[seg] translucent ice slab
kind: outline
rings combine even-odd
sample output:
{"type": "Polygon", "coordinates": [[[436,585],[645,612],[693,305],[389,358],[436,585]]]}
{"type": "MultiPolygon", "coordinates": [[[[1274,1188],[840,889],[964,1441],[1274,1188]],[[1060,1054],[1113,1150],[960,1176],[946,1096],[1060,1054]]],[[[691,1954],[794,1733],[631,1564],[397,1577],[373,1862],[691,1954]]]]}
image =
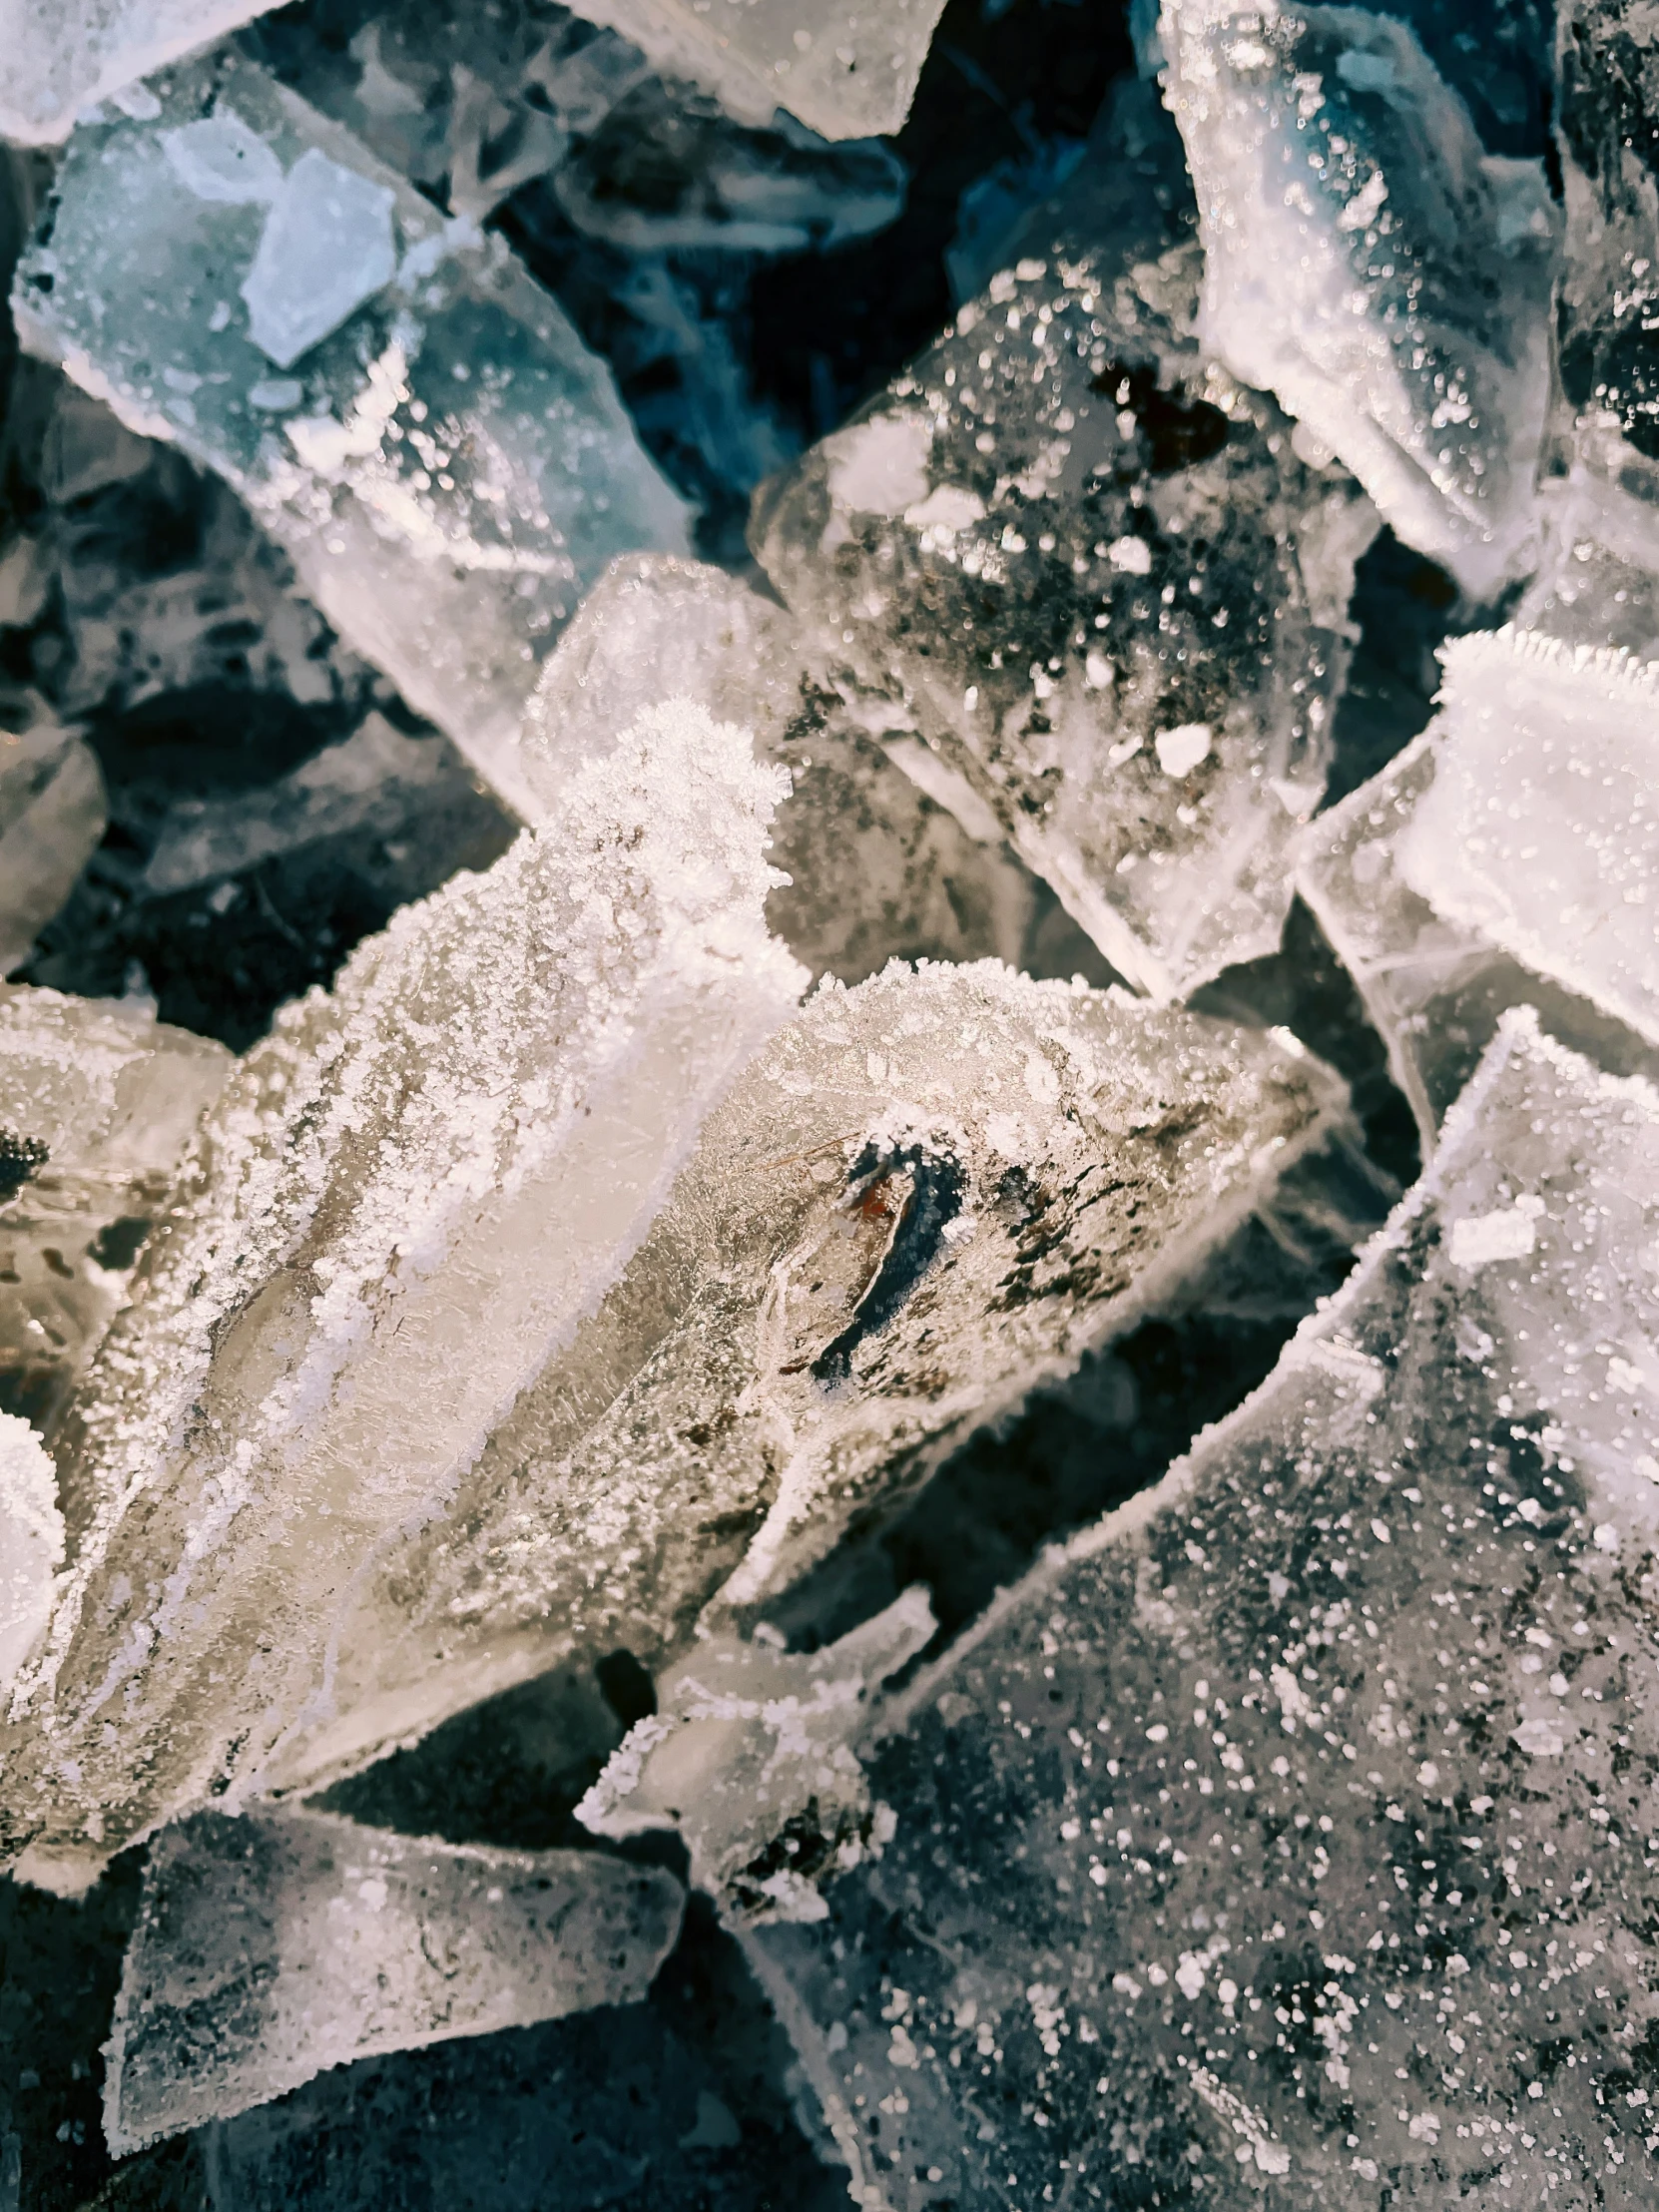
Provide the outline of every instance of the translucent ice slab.
{"type": "Polygon", "coordinates": [[[55,1468],[37,1432],[19,1415],[0,1411],[0,1695],[7,1693],[20,1667],[47,1627],[54,1594],[54,1575],[64,1555],[64,1523],[58,1507],[55,1468]]]}
{"type": "Polygon", "coordinates": [[[587,585],[615,553],[638,546],[685,547],[686,511],[639,445],[605,368],[499,240],[440,216],[347,134],[245,59],[230,53],[174,74],[154,116],[82,126],[64,158],[48,233],[21,266],[13,301],[23,339],[146,435],[166,439],[226,478],[290,554],[304,589],[350,644],[392,678],[407,701],[438,723],[511,804],[520,800],[502,768],[540,660],[587,585]]]}
{"type": "Polygon", "coordinates": [[[136,113],[153,105],[153,97],[135,81],[218,39],[261,13],[269,0],[0,0],[0,47],[7,59],[0,81],[0,136],[25,145],[53,145],[67,138],[83,109],[134,86],[125,103],[136,113]]]}
{"type": "Polygon", "coordinates": [[[234,1063],[223,1047],[157,1021],[148,1001],[82,1000],[50,990],[0,985],[0,1377],[7,1406],[45,1427],[56,1412],[81,1361],[102,1334],[121,1298],[140,1247],[168,1197],[198,1119],[223,1088],[234,1063]]]}
{"type": "Polygon", "coordinates": [[[657,1676],[685,1655],[694,1622],[713,1636],[744,1632],[847,1531],[897,1510],[957,1442],[1182,1283],[1344,1111],[1336,1079],[1281,1041],[1075,986],[1030,983],[995,964],[910,970],[897,963],[857,988],[823,987],[711,1116],[696,1154],[612,1295],[526,1390],[437,1519],[390,1547],[353,1589],[334,1630],[330,1711],[319,1710],[274,1755],[271,1786],[310,1786],[425,1732],[452,1713],[577,1658],[625,1649],[657,1676]]]}
{"type": "Polygon", "coordinates": [[[975,834],[999,828],[1123,976],[1161,997],[1186,992],[1226,965],[1275,950],[1289,902],[1289,844],[1325,787],[1330,702],[1341,676],[1354,563],[1376,521],[1350,480],[1304,464],[1276,407],[1207,364],[1190,334],[1202,262],[1179,220],[1163,218],[1147,170],[1176,207],[1185,193],[1173,131],[1142,164],[1096,149],[1027,238],[1033,245],[882,397],[757,496],[751,540],[774,585],[810,631],[830,679],[860,701],[869,727],[904,734],[933,791],[975,834]]]}
{"type": "Polygon", "coordinates": [[[513,1852],[409,1838],[299,1808],[231,1818],[210,1812],[162,1832],[150,1848],[139,1920],[125,1961],[105,2084],[105,2134],[116,2152],[268,2102],[326,2068],[374,2055],[641,1999],[678,1935],[685,1894],[673,1875],[585,1852],[513,1852]]]}
{"type": "Polygon", "coordinates": [[[644,718],[609,755],[569,779],[559,810],[483,876],[462,875],[358,947],[330,993],[310,992],[244,1061],[203,1128],[189,1191],[145,1256],[141,1284],[55,1442],[75,1544],[66,1596],[25,1701],[24,1739],[48,1767],[9,1758],[4,1779],[13,1834],[37,1829],[69,1880],[128,1838],[260,1772],[312,1708],[329,1709],[340,1619],[396,1534],[441,1514],[517,1392],[576,1331],[631,1256],[711,1106],[792,1007],[806,975],[764,929],[765,832],[782,778],[754,764],[748,736],[685,705],[644,718]]]}
{"type": "Polygon", "coordinates": [[[1525,1000],[1542,1007],[1553,1028],[1618,1072],[1659,1066],[1659,977],[1655,973],[1653,908],[1659,853],[1653,819],[1659,772],[1659,690],[1654,673],[1613,652],[1570,649],[1542,636],[1508,630],[1458,639],[1445,646],[1440,713],[1416,744],[1307,831],[1299,885],[1334,947],[1357,980],[1428,1141],[1507,1007],[1525,1000]]]}
{"type": "Polygon", "coordinates": [[[81,738],[45,717],[31,717],[30,727],[15,733],[0,726],[0,978],[25,960],[41,927],[59,910],[88,858],[102,839],[107,822],[105,787],[96,757],[81,738]]]}
{"type": "Polygon", "coordinates": [[[719,0],[706,9],[689,0],[583,0],[581,13],[616,30],[646,53],[660,71],[706,85],[741,120],[765,124],[781,106],[827,140],[894,135],[907,116],[943,0],[880,0],[878,7],[847,6],[844,0],[719,0]]]}
{"type": "Polygon", "coordinates": [[[899,1815],[881,1860],[830,1883],[819,1926],[763,1927],[749,1937],[855,2168],[855,2198],[908,2207],[1052,2201],[1377,2206],[1383,2187],[1395,2203],[1599,2201],[1635,2208],[1647,2195],[1652,1957],[1646,1907],[1659,1727],[1647,1688],[1658,1653],[1652,1600],[1659,1497],[1659,1288],[1652,1243],[1659,1188],[1659,1092],[1600,1074],[1511,1012],[1446,1130],[1440,1152],[1339,1297],[1306,1324],[1271,1380],[1160,1485],[1045,1562],[891,1707],[867,1786],[899,1815]]]}
{"type": "Polygon", "coordinates": [[[791,879],[768,898],[769,924],[812,971],[856,983],[897,957],[963,961],[992,956],[1024,971],[1050,951],[1036,883],[1008,850],[993,821],[975,837],[912,777],[933,759],[915,738],[896,735],[878,743],[808,673],[806,640],[778,603],[718,569],[665,556],[636,555],[614,562],[559,640],[527,712],[516,778],[540,806],[552,804],[576,764],[605,749],[642,708],[672,696],[692,697],[717,719],[739,721],[755,733],[758,758],[788,767],[793,787],[774,823],[772,858],[791,879]]]}
{"type": "Polygon", "coordinates": [[[1206,259],[1203,327],[1208,341],[1239,377],[1272,391],[1309,432],[1354,470],[1401,539],[1446,564],[1476,598],[1524,567],[1535,524],[1532,489],[1549,391],[1549,312],[1556,224],[1541,164],[1485,156],[1459,97],[1441,80],[1410,30],[1393,18],[1357,7],[1239,8],[1224,0],[1165,0],[1160,36],[1172,65],[1168,90],[1197,186],[1206,259]]]}

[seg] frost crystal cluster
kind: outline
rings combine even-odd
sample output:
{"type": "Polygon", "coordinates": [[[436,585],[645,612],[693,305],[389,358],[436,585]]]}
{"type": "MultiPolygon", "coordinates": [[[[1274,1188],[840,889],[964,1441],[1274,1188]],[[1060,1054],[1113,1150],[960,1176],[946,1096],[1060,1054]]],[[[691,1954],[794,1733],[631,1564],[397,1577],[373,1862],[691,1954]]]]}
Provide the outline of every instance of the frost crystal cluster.
{"type": "Polygon", "coordinates": [[[0,2212],[1374,2212],[1386,2205],[1636,2212],[1659,2184],[1659,17],[1635,0],[35,0],[0,2],[0,2212]]]}

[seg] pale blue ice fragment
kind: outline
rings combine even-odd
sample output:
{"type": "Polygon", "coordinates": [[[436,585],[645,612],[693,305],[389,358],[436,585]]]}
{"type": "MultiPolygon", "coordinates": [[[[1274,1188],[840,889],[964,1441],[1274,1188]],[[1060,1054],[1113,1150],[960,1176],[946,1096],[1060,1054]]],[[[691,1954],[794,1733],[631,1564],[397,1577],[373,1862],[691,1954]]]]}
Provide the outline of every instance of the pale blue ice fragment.
{"type": "Polygon", "coordinates": [[[300,157],[274,200],[251,271],[240,290],[249,307],[253,340],[278,367],[286,368],[345,321],[362,304],[389,283],[398,267],[392,226],[393,192],[312,148],[300,157]]]}
{"type": "Polygon", "coordinates": [[[283,186],[283,170],[274,151],[233,111],[222,106],[210,116],[165,134],[161,142],[170,166],[199,199],[223,205],[269,204],[276,199],[283,186]]]}

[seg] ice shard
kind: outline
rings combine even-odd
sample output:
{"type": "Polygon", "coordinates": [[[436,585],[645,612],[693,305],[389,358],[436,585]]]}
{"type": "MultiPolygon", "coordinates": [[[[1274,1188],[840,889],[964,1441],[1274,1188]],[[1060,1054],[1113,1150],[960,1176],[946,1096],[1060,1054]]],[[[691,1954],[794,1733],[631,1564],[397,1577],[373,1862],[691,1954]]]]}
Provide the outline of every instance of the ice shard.
{"type": "Polygon", "coordinates": [[[105,2085],[105,2135],[116,2152],[269,2102],[322,2070],[373,2055],[537,2022],[599,2005],[638,2002],[677,1937],[685,1894],[672,1874],[588,1852],[512,1852],[411,1838],[301,1808],[232,1817],[210,1811],[162,1832],[149,1851],[139,1920],[124,1962],[105,2085]]]}
{"type": "Polygon", "coordinates": [[[16,1413],[0,1412],[0,1696],[6,1693],[24,1660],[46,1629],[54,1596],[54,1577],[64,1555],[64,1523],[58,1507],[55,1469],[37,1431],[16,1413]]]}
{"type": "Polygon", "coordinates": [[[0,727],[0,978],[25,960],[40,929],[60,908],[107,827],[105,787],[95,754],[79,735],[34,710],[32,702],[25,729],[13,731],[0,727]]]}
{"type": "Polygon", "coordinates": [[[623,1649],[659,1678],[686,1654],[694,1623],[712,1637],[765,1629],[767,1608],[858,1525],[895,1512],[957,1443],[1177,1289],[1347,1110],[1331,1073],[1286,1042],[1068,984],[1036,984],[990,962],[962,968],[892,966],[852,990],[827,983],[758,1059],[706,1125],[696,1154],[612,1293],[524,1392],[435,1519],[388,1546],[349,1594],[332,1631],[330,1697],[273,1754],[269,1787],[310,1787],[425,1733],[451,1714],[566,1664],[623,1649]]]}
{"type": "Polygon", "coordinates": [[[269,0],[0,0],[0,45],[8,58],[0,87],[0,137],[24,145],[54,145],[66,139],[83,111],[110,97],[136,113],[152,106],[154,96],[136,81],[221,38],[262,12],[269,0]]]}
{"type": "Polygon", "coordinates": [[[1102,142],[1024,238],[1029,248],[885,393],[757,496],[751,540],[774,586],[813,634],[829,679],[859,700],[869,726],[903,735],[970,831],[994,823],[1124,977],[1162,997],[1187,992],[1226,965],[1274,950],[1288,906],[1290,841],[1325,788],[1331,701],[1340,681],[1354,564],[1376,522],[1351,480],[1303,462],[1278,408],[1209,363],[1190,334],[1202,266],[1187,224],[1159,208],[1185,204],[1173,131],[1153,118],[1133,160],[1102,142]]]}
{"type": "Polygon", "coordinates": [[[628,1262],[711,1106],[790,1010],[807,977],[764,927],[765,832],[783,778],[753,762],[748,735],[683,704],[643,717],[607,757],[569,779],[559,810],[482,876],[461,875],[358,947],[329,994],[313,990],[244,1060],[202,1129],[186,1193],[145,1255],[133,1298],[55,1438],[74,1550],[53,1636],[17,1706],[22,1741],[5,1766],[7,1826],[15,1848],[38,1834],[35,1864],[71,1884],[126,1840],[228,1788],[246,1788],[333,1692],[341,1621],[399,1534],[442,1514],[516,1393],[565,1346],[628,1262]]]}
{"type": "Polygon", "coordinates": [[[1510,630],[1455,639],[1441,651],[1445,674],[1439,715],[1418,741],[1307,831],[1299,886],[1361,990],[1427,1141],[1461,1088],[1506,1005],[1537,1004],[1556,1031],[1618,1073],[1659,1068],[1659,993],[1655,987],[1653,906],[1659,855],[1652,815],[1659,767],[1659,676],[1612,651],[1568,648],[1547,637],[1510,630]]]}
{"type": "Polygon", "coordinates": [[[829,141],[894,135],[906,120],[943,0],[882,0],[880,7],[848,7],[843,0],[719,0],[709,9],[684,0],[583,0],[581,14],[614,30],[643,51],[660,72],[704,85],[740,120],[765,125],[781,107],[829,141]]]}
{"type": "Polygon", "coordinates": [[[778,602],[719,569],[666,556],[636,555],[615,562],[581,608],[550,657],[526,715],[515,777],[539,806],[551,805],[578,763],[604,750],[640,710],[673,695],[693,698],[717,719],[741,722],[755,734],[758,758],[788,767],[792,788],[774,820],[772,857],[788,878],[768,895],[768,922],[812,972],[857,983],[895,958],[967,961],[990,956],[1021,970],[1069,973],[1089,952],[988,820],[973,836],[922,783],[933,758],[912,735],[870,735],[810,672],[807,642],[778,602]]]}
{"type": "Polygon", "coordinates": [[[225,1085],[233,1062],[223,1047],[157,1021],[148,1001],[88,1000],[24,986],[0,986],[0,1383],[7,1409],[49,1426],[82,1361],[101,1336],[122,1297],[140,1247],[166,1205],[197,1122],[225,1085]]]}
{"type": "Polygon", "coordinates": [[[500,240],[438,212],[343,131],[248,60],[230,52],[173,74],[154,114],[83,125],[65,154],[44,233],[19,269],[13,302],[22,339],[145,435],[167,440],[225,478],[290,555],[302,585],[324,616],[515,805],[504,764],[541,659],[587,586],[615,553],[642,546],[684,549],[687,510],[640,447],[606,369],[500,240]]]}
{"type": "Polygon", "coordinates": [[[924,1591],[913,1588],[870,1621],[814,1654],[791,1654],[761,1639],[708,1638],[665,1686],[657,1714],[635,1725],[576,1814],[597,1835],[621,1838],[671,1828],[687,1842],[692,1881],[736,1918],[818,1921],[827,1911],[814,1879],[858,1864],[868,1851],[879,1855],[892,1813],[870,1802],[852,1745],[864,1732],[872,1693],[927,1646],[937,1627],[924,1591]]]}
{"type": "Polygon", "coordinates": [[[1305,1325],[1271,1380],[1157,1488],[1052,1556],[891,1705],[867,1786],[899,1814],[881,1860],[830,1882],[825,1921],[750,1936],[871,2205],[1188,2201],[1375,2207],[1381,2201],[1645,2202],[1653,2131],[1651,1891],[1655,1541],[1659,1533],[1659,1289],[1652,1244],[1659,1199],[1659,1092],[1601,1074],[1512,1011],[1447,1125],[1439,1153],[1338,1298],[1305,1325]]]}
{"type": "Polygon", "coordinates": [[[1410,29],[1395,18],[1358,7],[1238,8],[1228,0],[1166,0],[1159,30],[1170,67],[1167,96],[1182,131],[1199,199],[1205,270],[1201,330],[1235,374],[1274,393],[1312,439],[1332,450],[1360,478],[1399,537],[1449,567],[1472,597],[1483,598],[1525,567],[1538,529],[1533,487],[1550,388],[1549,323],[1557,226],[1541,163],[1486,155],[1459,96],[1441,79],[1410,29]]]}

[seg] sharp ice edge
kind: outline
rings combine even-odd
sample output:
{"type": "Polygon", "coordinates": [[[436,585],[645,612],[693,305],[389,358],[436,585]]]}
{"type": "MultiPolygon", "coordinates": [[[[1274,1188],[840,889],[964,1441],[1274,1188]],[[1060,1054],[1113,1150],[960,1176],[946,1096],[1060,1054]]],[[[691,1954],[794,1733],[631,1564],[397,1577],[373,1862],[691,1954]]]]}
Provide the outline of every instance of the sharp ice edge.
{"type": "Polygon", "coordinates": [[[1331,704],[1342,686],[1354,563],[1376,530],[1376,513],[1346,478],[1305,465],[1277,408],[1206,362],[1190,331],[1201,273],[1197,251],[1147,189],[1147,167],[1166,172],[1178,207],[1179,150],[1131,106],[1057,199],[1032,222],[1023,253],[881,398],[757,496],[751,541],[774,586],[802,621],[829,681],[919,760],[918,735],[937,764],[928,787],[977,837],[994,822],[1121,974],[1160,998],[1184,994],[1224,967],[1275,950],[1290,898],[1290,843],[1325,788],[1331,704]],[[921,648],[909,610],[921,591],[935,617],[921,648]]]}
{"type": "Polygon", "coordinates": [[[411,1838],[301,1808],[255,1808],[239,1818],[208,1812],[156,1836],[150,1848],[137,1927],[126,1952],[104,2087],[106,2140],[117,2154],[276,2099],[326,2068],[465,2035],[487,2034],[598,2006],[640,2002],[679,1935],[685,1892],[672,1874],[583,1851],[518,1852],[411,1838]]]}
{"type": "Polygon", "coordinates": [[[770,1984],[787,1987],[808,2066],[871,2165],[931,2168],[958,2202],[996,2191],[1012,2170],[1028,2201],[1131,2140],[1153,2173],[1194,2141],[1209,2159],[1309,2178],[1339,2204],[1370,2204],[1379,2172],[1422,2165],[1466,2186],[1496,2161],[1537,2188],[1633,2090],[1616,2021],[1644,2017],[1643,1957],[1622,1844],[1646,1836],[1652,1557],[1659,1516],[1650,1391],[1659,1309],[1650,1217],[1659,1201],[1659,1090],[1603,1074],[1511,1008],[1444,1129],[1438,1152],[1338,1296],[1304,1325],[1269,1382],[1148,1492],[1051,1555],[869,1724],[893,1739],[888,1765],[865,1754],[871,1790],[904,1780],[908,1795],[880,1866],[831,1883],[821,1923],[752,1933],[770,1984]],[[1570,2002],[1576,2067],[1551,2062],[1548,2037],[1570,2002]]]}
{"type": "Polygon", "coordinates": [[[282,1011],[274,1036],[247,1056],[203,1127],[187,1194],[143,1259],[141,1295],[111,1336],[57,1445],[65,1489],[82,1500],[74,1554],[48,1649],[16,1693],[7,1789],[23,1827],[44,1837],[29,1863],[69,1884],[125,1841],[234,1782],[243,1789],[308,1715],[329,1709],[338,1621],[385,1546],[441,1508],[520,1388],[572,1334],[628,1261],[709,1109],[791,1008],[807,976],[765,930],[765,833],[783,779],[753,762],[748,734],[674,704],[644,716],[611,754],[570,778],[560,809],[483,876],[460,876],[359,947],[335,983],[282,1011]]]}
{"type": "Polygon", "coordinates": [[[1207,343],[1246,381],[1273,391],[1304,428],[1355,471],[1400,538],[1448,566],[1474,598],[1484,598],[1536,558],[1534,483],[1550,387],[1548,327],[1558,226],[1541,164],[1484,155],[1465,110],[1402,22],[1356,7],[1235,9],[1227,0],[1166,0],[1160,34],[1171,63],[1166,96],[1181,128],[1198,196],[1205,265],[1203,327],[1207,343]]]}
{"type": "Polygon", "coordinates": [[[688,1848],[693,1885],[718,1899],[734,1922],[819,1921],[828,1915],[816,1882],[881,1853],[892,1811],[870,1804],[856,1752],[876,1690],[928,1644],[937,1627],[925,1591],[914,1587],[874,1618],[815,1654],[790,1654],[763,1642],[713,1636],[666,1682],[654,1717],[635,1725],[575,1813],[598,1836],[624,1838],[666,1827],[680,1833],[688,1848]]]}
{"type": "Polygon", "coordinates": [[[516,806],[524,800],[510,778],[519,717],[543,656],[585,588],[615,553],[642,545],[684,550],[687,511],[640,446],[607,371],[502,243],[461,218],[444,224],[429,204],[346,133],[245,59],[227,55],[175,72],[155,115],[82,125],[63,158],[49,238],[20,263],[12,303],[21,338],[144,436],[165,440],[226,479],[292,558],[303,587],[329,621],[516,806]],[[285,180],[268,207],[257,175],[233,198],[219,176],[249,134],[267,148],[285,180]],[[182,157],[179,145],[205,121],[221,138],[182,157]],[[317,211],[330,211],[329,251],[318,265],[317,211]],[[125,348],[139,341],[149,366],[139,377],[125,348]]]}
{"type": "Polygon", "coordinates": [[[1456,638],[1443,649],[1444,680],[1437,716],[1420,739],[1303,835],[1298,885],[1360,987],[1428,1141],[1506,1006],[1528,998],[1542,1006],[1553,1030],[1621,1073],[1659,1064],[1659,1004],[1652,982],[1653,837],[1644,831],[1659,755],[1659,672],[1615,651],[1566,646],[1549,637],[1508,629],[1456,638]]]}
{"type": "Polygon", "coordinates": [[[737,119],[766,124],[781,106],[825,139],[839,140],[894,135],[905,121],[943,0],[886,0],[876,9],[846,7],[845,0],[760,0],[715,20],[684,0],[583,0],[582,14],[617,31],[647,54],[657,69],[707,86],[737,119]]]}

